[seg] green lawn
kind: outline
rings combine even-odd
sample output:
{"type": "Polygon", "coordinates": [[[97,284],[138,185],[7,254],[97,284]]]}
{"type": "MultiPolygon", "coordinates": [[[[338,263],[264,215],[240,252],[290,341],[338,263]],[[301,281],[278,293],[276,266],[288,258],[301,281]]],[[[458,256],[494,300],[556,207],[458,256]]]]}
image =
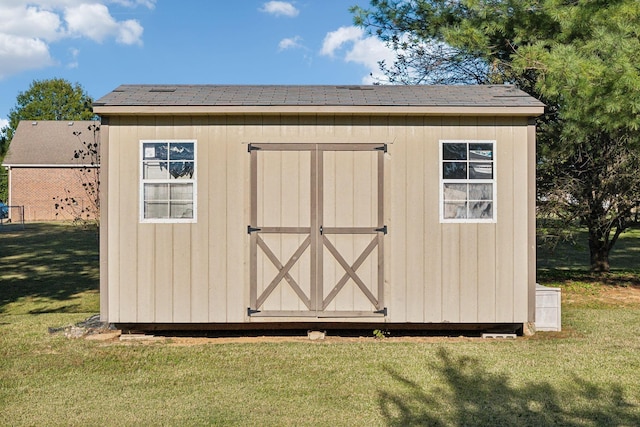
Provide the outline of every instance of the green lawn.
{"type": "MultiPolygon", "coordinates": [[[[589,269],[589,259],[588,236],[586,231],[582,230],[573,234],[573,242],[560,242],[554,248],[552,244],[539,244],[538,249],[538,271],[543,275],[554,269],[580,271],[585,271],[589,269]]],[[[610,255],[611,270],[615,272],[626,271],[640,271],[640,227],[636,226],[621,234],[610,255]]]]}
{"type": "MultiPolygon", "coordinates": [[[[385,426],[389,425],[478,426],[631,426],[640,425],[640,304],[617,305],[608,303],[563,306],[563,333],[542,333],[513,340],[484,340],[477,338],[444,338],[328,339],[324,341],[233,342],[178,345],[178,339],[146,342],[98,342],[47,333],[47,328],[77,323],[98,311],[96,234],[63,225],[27,225],[25,232],[0,235],[0,425],[110,425],[138,425],[385,426]]],[[[594,279],[568,285],[555,279],[548,283],[564,286],[563,292],[598,297],[598,291],[606,286],[594,279]]],[[[638,270],[624,273],[638,276],[638,270]]]]}
{"type": "Polygon", "coordinates": [[[62,223],[50,224],[26,224],[24,232],[9,226],[0,226],[0,313],[27,313],[32,314],[57,312],[62,313],[99,312],[99,281],[98,234],[95,229],[87,229],[62,223]]]}

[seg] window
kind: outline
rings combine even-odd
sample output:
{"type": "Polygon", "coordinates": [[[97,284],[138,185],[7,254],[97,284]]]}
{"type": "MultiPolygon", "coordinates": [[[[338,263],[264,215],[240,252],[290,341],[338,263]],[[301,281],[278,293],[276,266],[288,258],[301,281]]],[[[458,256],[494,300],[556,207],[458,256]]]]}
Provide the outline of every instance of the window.
{"type": "Polygon", "coordinates": [[[195,141],[141,141],[141,148],[142,169],[141,174],[141,222],[196,222],[196,181],[195,176],[196,160],[196,146],[195,141]]]}
{"type": "Polygon", "coordinates": [[[441,222],[495,222],[495,201],[496,197],[495,168],[495,141],[441,141],[440,151],[441,155],[440,167],[441,171],[440,202],[441,222]]]}

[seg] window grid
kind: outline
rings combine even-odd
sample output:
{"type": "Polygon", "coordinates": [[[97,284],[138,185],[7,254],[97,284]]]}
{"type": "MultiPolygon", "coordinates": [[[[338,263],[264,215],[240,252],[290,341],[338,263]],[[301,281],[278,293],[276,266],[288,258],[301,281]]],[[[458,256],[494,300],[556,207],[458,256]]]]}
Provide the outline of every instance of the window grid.
{"type": "Polygon", "coordinates": [[[495,202],[496,198],[495,167],[495,141],[440,141],[440,216],[441,222],[495,222],[496,218],[495,202]]]}
{"type": "Polygon", "coordinates": [[[155,141],[141,141],[141,159],[140,218],[141,222],[160,223],[164,222],[175,223],[189,223],[196,222],[196,141],[171,140],[155,141]]]}

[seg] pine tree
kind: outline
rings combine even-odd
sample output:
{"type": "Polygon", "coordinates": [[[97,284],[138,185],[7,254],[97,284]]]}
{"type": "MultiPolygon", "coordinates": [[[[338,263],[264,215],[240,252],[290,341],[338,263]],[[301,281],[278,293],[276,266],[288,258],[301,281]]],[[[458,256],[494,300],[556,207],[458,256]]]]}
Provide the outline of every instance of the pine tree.
{"type": "Polygon", "coordinates": [[[409,84],[426,83],[513,83],[549,106],[538,127],[538,187],[539,213],[553,217],[560,230],[572,226],[585,226],[589,233],[590,263],[593,271],[609,271],[609,254],[618,238],[631,224],[640,199],[640,68],[640,3],[636,0],[581,0],[569,2],[561,0],[411,0],[372,0],[370,9],[352,8],[356,23],[387,42],[396,51],[397,59],[393,64],[380,64],[392,82],[409,84]]]}

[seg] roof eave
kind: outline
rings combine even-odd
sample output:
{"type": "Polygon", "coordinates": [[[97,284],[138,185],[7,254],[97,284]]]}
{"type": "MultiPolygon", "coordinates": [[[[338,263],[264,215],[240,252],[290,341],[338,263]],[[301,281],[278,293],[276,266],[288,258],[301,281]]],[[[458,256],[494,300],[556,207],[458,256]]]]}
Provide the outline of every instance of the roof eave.
{"type": "Polygon", "coordinates": [[[2,166],[6,168],[63,168],[67,169],[74,168],[97,168],[101,165],[91,164],[75,164],[59,163],[61,164],[51,163],[42,164],[34,163],[15,163],[11,162],[9,163],[2,163],[1,167],[2,166]]]}
{"type": "Polygon", "coordinates": [[[512,106],[363,106],[280,106],[276,105],[264,106],[178,106],[160,105],[156,106],[116,105],[94,105],[93,112],[101,116],[132,115],[242,115],[246,114],[275,115],[319,115],[381,115],[385,116],[404,115],[443,116],[517,116],[534,117],[544,114],[544,105],[512,106]]]}

